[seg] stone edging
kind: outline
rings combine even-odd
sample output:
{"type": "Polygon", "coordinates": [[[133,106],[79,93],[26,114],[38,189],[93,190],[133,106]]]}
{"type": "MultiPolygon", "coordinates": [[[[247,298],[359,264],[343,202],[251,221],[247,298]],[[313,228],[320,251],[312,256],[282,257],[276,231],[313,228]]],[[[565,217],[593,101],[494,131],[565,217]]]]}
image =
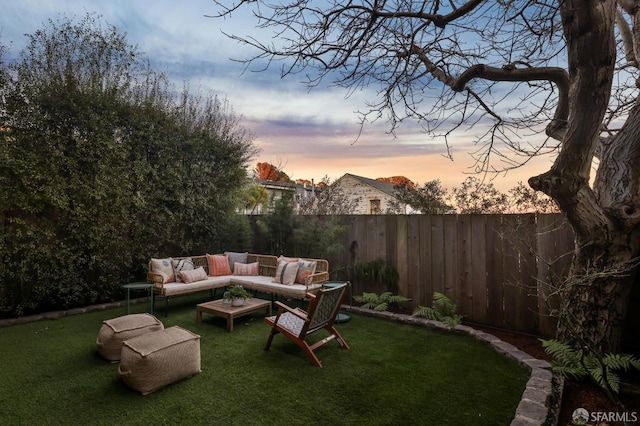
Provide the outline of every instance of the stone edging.
{"type": "MultiPolygon", "coordinates": [[[[535,358],[512,345],[491,334],[463,325],[459,325],[451,329],[457,332],[467,333],[477,339],[487,343],[495,350],[529,369],[530,375],[513,420],[510,426],[525,426],[555,424],[552,411],[554,396],[553,376],[550,364],[546,361],[535,358]]],[[[440,322],[419,317],[413,317],[409,315],[393,313],[388,311],[378,312],[368,309],[343,305],[343,309],[365,315],[374,316],[404,323],[446,330],[451,330],[446,326],[440,322]]]]}
{"type": "MultiPolygon", "coordinates": [[[[42,314],[6,319],[0,319],[0,327],[3,327],[32,322],[47,319],[52,320],[61,318],[66,316],[73,315],[82,314],[94,311],[126,306],[125,300],[103,304],[71,309],[63,311],[59,311],[47,312],[42,314]]],[[[134,299],[130,299],[131,305],[143,302],[147,303],[147,298],[134,299]]]]}

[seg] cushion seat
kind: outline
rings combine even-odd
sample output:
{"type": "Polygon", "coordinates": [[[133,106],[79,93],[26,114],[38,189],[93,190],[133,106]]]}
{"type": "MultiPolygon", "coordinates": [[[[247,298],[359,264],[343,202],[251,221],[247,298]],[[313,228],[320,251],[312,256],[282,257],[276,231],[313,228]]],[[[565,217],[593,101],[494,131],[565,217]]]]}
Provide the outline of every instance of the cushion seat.
{"type": "Polygon", "coordinates": [[[301,299],[305,297],[306,293],[310,291],[312,292],[322,287],[322,283],[309,285],[297,284],[287,285],[274,282],[274,277],[264,276],[251,276],[243,277],[233,276],[231,281],[235,284],[240,284],[249,289],[271,294],[277,294],[286,297],[301,299]]]}
{"type": "Polygon", "coordinates": [[[110,361],[116,361],[120,360],[122,346],[124,341],[146,333],[163,330],[164,326],[156,317],[150,314],[145,313],[143,314],[131,314],[103,321],[96,343],[99,354],[104,358],[110,361]]]}
{"type": "Polygon", "coordinates": [[[225,276],[209,277],[205,280],[198,281],[186,284],[174,282],[170,283],[163,284],[165,296],[171,296],[190,293],[224,287],[230,285],[230,275],[225,276]]]}
{"type": "Polygon", "coordinates": [[[123,342],[119,373],[126,385],[144,395],[148,394],[168,385],[201,372],[200,336],[176,325],[163,330],[145,334],[123,342]]]}

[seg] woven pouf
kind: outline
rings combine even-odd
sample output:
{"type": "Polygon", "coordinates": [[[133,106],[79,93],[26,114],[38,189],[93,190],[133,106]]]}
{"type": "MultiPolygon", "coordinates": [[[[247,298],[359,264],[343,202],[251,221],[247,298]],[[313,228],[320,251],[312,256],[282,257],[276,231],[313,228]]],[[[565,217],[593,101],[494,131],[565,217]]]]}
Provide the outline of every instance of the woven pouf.
{"type": "Polygon", "coordinates": [[[103,321],[96,343],[98,351],[102,357],[110,361],[117,361],[120,359],[123,342],[127,340],[149,332],[159,331],[164,329],[164,325],[153,315],[144,313],[145,314],[131,314],[103,321]]]}
{"type": "Polygon", "coordinates": [[[126,341],[123,344],[119,369],[119,373],[126,385],[144,395],[180,380],[201,372],[200,336],[178,326],[174,326],[163,330],[145,334],[126,341]]]}

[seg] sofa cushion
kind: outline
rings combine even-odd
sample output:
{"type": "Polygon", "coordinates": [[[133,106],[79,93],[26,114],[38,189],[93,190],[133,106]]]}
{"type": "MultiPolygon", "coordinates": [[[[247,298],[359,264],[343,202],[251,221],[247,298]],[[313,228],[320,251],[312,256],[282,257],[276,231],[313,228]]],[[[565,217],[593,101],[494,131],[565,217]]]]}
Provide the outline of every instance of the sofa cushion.
{"type": "Polygon", "coordinates": [[[298,262],[289,262],[283,261],[278,264],[275,278],[273,281],[277,283],[289,285],[294,284],[299,267],[298,262]]]}
{"type": "Polygon", "coordinates": [[[302,284],[307,284],[307,280],[309,276],[313,275],[315,272],[317,261],[307,261],[301,259],[298,263],[298,271],[295,279],[295,283],[302,284]]]}
{"type": "Polygon", "coordinates": [[[193,282],[205,280],[208,278],[206,273],[203,267],[200,267],[196,269],[186,270],[181,271],[176,275],[180,275],[181,281],[188,284],[193,282]]]}
{"type": "Polygon", "coordinates": [[[308,291],[314,292],[322,287],[322,284],[303,285],[299,284],[286,285],[273,282],[273,277],[263,276],[232,276],[230,281],[234,284],[240,284],[247,289],[254,290],[264,293],[271,294],[277,294],[282,296],[300,299],[304,298],[308,291]]]}
{"type": "Polygon", "coordinates": [[[206,254],[209,272],[209,276],[218,276],[231,275],[231,271],[227,257],[228,256],[222,255],[214,255],[206,254]]]}
{"type": "Polygon", "coordinates": [[[226,255],[229,263],[231,272],[233,273],[234,271],[234,265],[235,263],[239,263],[246,264],[248,259],[248,252],[241,253],[237,252],[224,252],[224,255],[226,255]]]}
{"type": "Polygon", "coordinates": [[[160,274],[163,278],[163,283],[171,282],[175,281],[174,273],[172,263],[173,258],[161,258],[163,259],[155,258],[151,258],[151,271],[160,274]]]}
{"type": "Polygon", "coordinates": [[[197,281],[189,283],[178,283],[174,282],[163,284],[163,294],[167,296],[172,296],[182,294],[186,294],[194,292],[227,287],[230,283],[231,274],[226,276],[222,276],[214,277],[208,276],[206,280],[197,281]]]}
{"type": "Polygon", "coordinates": [[[259,262],[254,262],[249,264],[236,262],[233,269],[233,275],[238,276],[259,276],[259,262]]]}
{"type": "Polygon", "coordinates": [[[182,282],[181,274],[179,273],[183,271],[194,270],[194,265],[193,261],[190,257],[183,259],[175,260],[177,259],[172,259],[172,264],[176,282],[182,282]]]}

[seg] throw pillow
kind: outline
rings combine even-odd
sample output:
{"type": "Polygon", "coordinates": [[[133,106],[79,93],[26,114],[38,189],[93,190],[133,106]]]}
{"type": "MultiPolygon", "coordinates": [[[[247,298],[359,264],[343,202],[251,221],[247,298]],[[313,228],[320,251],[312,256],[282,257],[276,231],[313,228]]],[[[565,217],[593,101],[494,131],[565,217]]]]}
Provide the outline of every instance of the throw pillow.
{"type": "Polygon", "coordinates": [[[259,263],[257,262],[252,263],[248,264],[236,262],[233,271],[233,275],[240,276],[259,276],[259,263]]]}
{"type": "Polygon", "coordinates": [[[185,270],[178,272],[182,281],[187,284],[193,282],[199,281],[207,279],[207,275],[203,267],[196,268],[198,269],[185,270]]]}
{"type": "Polygon", "coordinates": [[[277,259],[277,264],[279,264],[282,262],[296,262],[300,260],[299,258],[286,257],[281,255],[277,259]]]}
{"type": "Polygon", "coordinates": [[[299,266],[295,281],[297,283],[305,285],[307,284],[307,280],[311,275],[315,273],[317,262],[313,261],[300,260],[298,263],[299,266]]]}
{"type": "Polygon", "coordinates": [[[224,254],[227,256],[230,267],[231,272],[233,273],[234,271],[234,264],[237,263],[241,263],[246,264],[248,259],[248,252],[241,253],[235,252],[225,252],[224,254]]]}
{"type": "Polygon", "coordinates": [[[206,254],[207,262],[208,262],[209,276],[216,276],[231,275],[231,272],[227,257],[224,255],[214,255],[206,254]]]}
{"type": "Polygon", "coordinates": [[[178,260],[172,259],[172,264],[175,276],[176,282],[182,282],[180,271],[194,270],[194,264],[192,258],[187,258],[178,260]]]}
{"type": "Polygon", "coordinates": [[[173,268],[172,263],[172,258],[166,258],[162,259],[152,258],[151,261],[151,272],[155,272],[160,273],[163,277],[163,283],[171,282],[175,281],[173,268]]]}
{"type": "Polygon", "coordinates": [[[298,262],[280,262],[277,269],[275,278],[273,282],[289,285],[294,284],[297,272],[299,267],[298,262]]]}
{"type": "Polygon", "coordinates": [[[297,262],[301,259],[297,258],[287,257],[281,255],[281,256],[278,257],[276,261],[276,270],[277,270],[281,263],[284,262],[297,262]]]}

